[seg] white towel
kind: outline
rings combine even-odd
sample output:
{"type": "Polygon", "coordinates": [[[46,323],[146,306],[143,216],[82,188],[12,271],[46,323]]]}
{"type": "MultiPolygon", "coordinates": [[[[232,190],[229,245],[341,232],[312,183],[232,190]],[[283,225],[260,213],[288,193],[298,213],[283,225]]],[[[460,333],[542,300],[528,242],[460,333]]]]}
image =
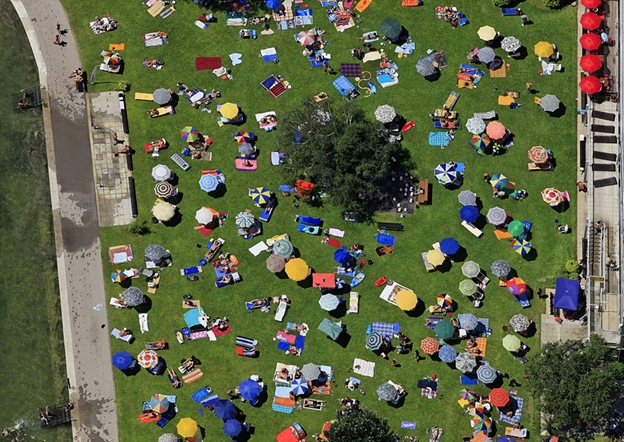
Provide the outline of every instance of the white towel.
{"type": "Polygon", "coordinates": [[[345,231],[335,228],[330,228],[329,230],[329,234],[333,236],[342,238],[345,234],[345,231]]]}
{"type": "Polygon", "coordinates": [[[149,331],[148,320],[148,313],[142,313],[138,315],[139,317],[140,330],[143,334],[144,333],[149,331]]]}
{"type": "Polygon", "coordinates": [[[353,365],[353,369],[354,373],[370,377],[374,377],[374,373],[375,363],[366,361],[355,357],[353,365]]]}
{"type": "Polygon", "coordinates": [[[257,256],[261,253],[265,251],[268,251],[268,247],[266,243],[263,241],[261,241],[248,249],[250,253],[251,253],[255,256],[257,256]]]}

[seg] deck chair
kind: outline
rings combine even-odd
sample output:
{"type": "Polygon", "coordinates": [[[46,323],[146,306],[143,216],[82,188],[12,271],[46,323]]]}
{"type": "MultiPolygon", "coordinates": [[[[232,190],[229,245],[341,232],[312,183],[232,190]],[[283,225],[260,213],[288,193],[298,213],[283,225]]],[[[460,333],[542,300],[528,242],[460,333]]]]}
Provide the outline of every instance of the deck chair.
{"type": "Polygon", "coordinates": [[[169,114],[174,114],[175,112],[173,106],[165,106],[167,107],[163,107],[157,108],[157,114],[150,117],[154,118],[162,116],[169,114]]]}
{"type": "Polygon", "coordinates": [[[128,334],[124,336],[121,336],[120,332],[121,332],[119,329],[115,328],[111,331],[111,335],[118,339],[122,340],[130,344],[134,341],[134,337],[132,334],[128,334]]]}
{"type": "Polygon", "coordinates": [[[280,301],[276,310],[276,312],[274,318],[277,321],[283,321],[288,305],[285,301],[280,301]]]}
{"type": "Polygon", "coordinates": [[[136,92],[135,95],[135,100],[144,101],[153,101],[153,94],[149,93],[142,93],[136,92]]]}
{"type": "Polygon", "coordinates": [[[448,110],[452,110],[460,96],[460,94],[456,92],[452,91],[446,101],[443,107],[444,109],[448,110]]]}

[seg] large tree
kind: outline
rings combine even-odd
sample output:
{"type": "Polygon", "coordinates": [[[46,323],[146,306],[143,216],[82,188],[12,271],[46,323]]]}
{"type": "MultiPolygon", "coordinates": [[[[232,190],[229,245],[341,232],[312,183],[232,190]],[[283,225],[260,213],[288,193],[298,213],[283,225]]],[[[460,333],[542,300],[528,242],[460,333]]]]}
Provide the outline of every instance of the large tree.
{"type": "Polygon", "coordinates": [[[346,102],[341,105],[333,105],[327,101],[320,103],[306,100],[280,118],[279,142],[281,150],[286,151],[287,161],[283,168],[285,178],[292,181],[300,176],[304,176],[314,182],[318,189],[329,197],[331,202],[347,210],[355,210],[368,214],[372,214],[384,198],[385,185],[392,170],[400,170],[406,167],[403,163],[410,156],[398,142],[390,142],[388,134],[384,127],[368,119],[362,110],[353,103],[346,102]]]}
{"type": "Polygon", "coordinates": [[[616,361],[614,351],[609,348],[603,338],[592,334],[588,341],[566,341],[545,344],[540,353],[528,364],[528,372],[531,378],[530,387],[533,393],[541,399],[542,408],[548,423],[552,429],[562,434],[582,436],[581,431],[584,433],[601,430],[612,408],[613,402],[621,393],[620,385],[624,377],[623,366],[616,361]]]}
{"type": "Polygon", "coordinates": [[[328,438],[330,442],[392,442],[397,440],[397,435],[390,427],[387,420],[380,417],[372,411],[365,408],[341,416],[331,426],[328,433],[328,438]]]}

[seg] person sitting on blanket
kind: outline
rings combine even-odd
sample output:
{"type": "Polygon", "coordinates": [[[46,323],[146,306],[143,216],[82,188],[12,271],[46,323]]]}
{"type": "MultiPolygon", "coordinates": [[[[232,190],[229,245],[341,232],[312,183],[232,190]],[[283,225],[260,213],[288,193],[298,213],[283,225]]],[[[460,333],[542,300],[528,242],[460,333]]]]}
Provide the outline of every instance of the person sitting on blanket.
{"type": "Polygon", "coordinates": [[[219,280],[218,278],[217,283],[226,285],[231,283],[232,282],[232,278],[231,274],[230,274],[222,276],[219,280]]]}
{"type": "Polygon", "coordinates": [[[154,109],[150,109],[148,112],[148,116],[151,118],[154,118],[159,116],[159,112],[157,108],[156,110],[154,107],[154,109]]]}
{"type": "Polygon", "coordinates": [[[217,318],[215,322],[211,325],[214,329],[216,327],[218,331],[226,331],[229,327],[228,323],[228,319],[226,317],[222,318],[217,318]]]}
{"type": "Polygon", "coordinates": [[[252,308],[259,308],[267,306],[269,303],[269,298],[262,298],[260,299],[256,299],[252,301],[249,303],[252,308]]]}
{"type": "Polygon", "coordinates": [[[288,370],[285,368],[281,368],[283,369],[278,372],[276,372],[276,377],[280,379],[286,380],[290,380],[290,378],[288,370]]]}
{"type": "Polygon", "coordinates": [[[169,380],[173,387],[177,389],[182,387],[182,383],[175,372],[172,368],[167,368],[167,375],[169,380]]]}

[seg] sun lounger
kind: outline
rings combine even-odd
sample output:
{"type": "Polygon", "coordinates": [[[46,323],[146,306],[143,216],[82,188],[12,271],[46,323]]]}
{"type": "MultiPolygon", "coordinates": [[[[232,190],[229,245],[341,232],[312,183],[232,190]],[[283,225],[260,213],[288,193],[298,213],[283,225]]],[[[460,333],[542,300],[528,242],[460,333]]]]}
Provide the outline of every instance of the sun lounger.
{"type": "Polygon", "coordinates": [[[465,228],[471,233],[478,238],[482,236],[483,232],[472,224],[466,221],[462,221],[461,225],[465,228]]]}
{"type": "Polygon", "coordinates": [[[180,269],[180,274],[183,276],[191,275],[201,273],[203,272],[203,268],[200,266],[194,266],[192,267],[180,269]]]}
{"type": "Polygon", "coordinates": [[[135,100],[144,101],[153,101],[153,94],[149,93],[141,93],[137,92],[136,94],[135,92],[135,100]]]}
{"type": "Polygon", "coordinates": [[[350,292],[348,309],[346,314],[359,313],[359,302],[360,296],[358,292],[350,292]]]}
{"type": "Polygon", "coordinates": [[[497,117],[496,112],[492,110],[493,111],[481,112],[480,113],[478,112],[473,114],[474,117],[476,118],[480,118],[484,120],[487,120],[494,119],[497,117]]]}
{"type": "Polygon", "coordinates": [[[277,321],[283,321],[286,312],[288,308],[288,303],[284,302],[285,301],[280,301],[276,310],[274,318],[277,321]]]}
{"type": "Polygon", "coordinates": [[[156,109],[158,114],[150,115],[150,118],[155,118],[169,114],[174,114],[175,112],[174,108],[170,105],[171,106],[161,107],[156,109]]]}
{"type": "Polygon", "coordinates": [[[443,107],[444,109],[448,110],[452,110],[460,96],[460,94],[456,92],[452,91],[446,101],[443,107]]]}
{"type": "Polygon", "coordinates": [[[128,334],[124,336],[121,336],[120,332],[121,332],[119,329],[115,328],[111,331],[111,335],[118,339],[122,340],[130,344],[134,341],[134,337],[132,334],[128,334]]]}
{"type": "Polygon", "coordinates": [[[165,8],[165,2],[161,1],[157,1],[157,2],[152,5],[152,6],[147,9],[148,13],[153,17],[155,17],[159,15],[165,8]]]}
{"type": "Polygon", "coordinates": [[[109,304],[112,306],[114,306],[116,308],[126,308],[127,306],[123,301],[117,298],[113,297],[110,300],[109,304]]]}
{"type": "Polygon", "coordinates": [[[138,315],[141,333],[144,333],[149,331],[148,318],[148,313],[141,313],[138,315]]]}

